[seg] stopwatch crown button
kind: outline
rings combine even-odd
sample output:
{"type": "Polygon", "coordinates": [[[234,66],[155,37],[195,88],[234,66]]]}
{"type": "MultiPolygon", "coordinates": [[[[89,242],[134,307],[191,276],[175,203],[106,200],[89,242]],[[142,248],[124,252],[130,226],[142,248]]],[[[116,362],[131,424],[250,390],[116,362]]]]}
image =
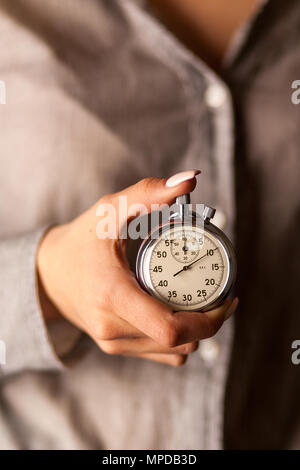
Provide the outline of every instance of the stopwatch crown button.
{"type": "Polygon", "coordinates": [[[205,206],[203,213],[203,216],[204,220],[209,220],[213,218],[216,212],[216,209],[213,208],[208,206],[205,206]]]}
{"type": "Polygon", "coordinates": [[[188,193],[177,197],[176,199],[176,203],[177,205],[181,205],[190,204],[191,202],[190,198],[190,194],[188,193]]]}

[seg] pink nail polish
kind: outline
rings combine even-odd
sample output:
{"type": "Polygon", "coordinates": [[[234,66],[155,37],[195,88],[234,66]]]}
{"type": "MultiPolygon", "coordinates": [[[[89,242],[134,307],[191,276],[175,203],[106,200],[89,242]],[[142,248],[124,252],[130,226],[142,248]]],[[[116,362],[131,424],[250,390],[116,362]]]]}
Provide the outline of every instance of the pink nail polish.
{"type": "Polygon", "coordinates": [[[178,173],[170,177],[166,182],[166,186],[169,187],[174,187],[184,182],[192,179],[196,176],[201,173],[201,171],[196,169],[192,169],[194,170],[189,170],[178,173]]]}

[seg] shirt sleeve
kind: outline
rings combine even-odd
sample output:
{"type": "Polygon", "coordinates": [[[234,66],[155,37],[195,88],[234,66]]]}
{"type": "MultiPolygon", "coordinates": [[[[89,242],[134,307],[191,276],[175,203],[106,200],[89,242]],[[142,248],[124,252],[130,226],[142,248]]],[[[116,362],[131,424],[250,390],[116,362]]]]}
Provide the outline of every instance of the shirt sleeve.
{"type": "Polygon", "coordinates": [[[0,240],[0,339],[2,346],[2,365],[0,357],[0,376],[20,372],[26,369],[37,370],[59,370],[64,369],[63,356],[69,353],[81,335],[80,331],[68,322],[62,319],[49,329],[46,326],[40,306],[37,291],[36,254],[39,243],[46,229],[44,226],[40,229],[27,234],[4,240],[0,240]]]}

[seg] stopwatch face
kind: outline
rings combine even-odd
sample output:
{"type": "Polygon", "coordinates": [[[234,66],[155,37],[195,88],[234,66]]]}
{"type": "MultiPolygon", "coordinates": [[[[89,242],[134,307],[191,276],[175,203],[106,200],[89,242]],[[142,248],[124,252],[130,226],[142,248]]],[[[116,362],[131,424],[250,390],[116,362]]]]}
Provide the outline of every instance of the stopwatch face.
{"type": "Polygon", "coordinates": [[[137,272],[139,280],[147,291],[168,305],[174,310],[202,310],[214,304],[228,292],[234,276],[231,260],[232,256],[226,242],[218,232],[214,233],[204,228],[191,225],[174,225],[161,232],[158,238],[154,239],[142,246],[138,258],[137,272]]]}

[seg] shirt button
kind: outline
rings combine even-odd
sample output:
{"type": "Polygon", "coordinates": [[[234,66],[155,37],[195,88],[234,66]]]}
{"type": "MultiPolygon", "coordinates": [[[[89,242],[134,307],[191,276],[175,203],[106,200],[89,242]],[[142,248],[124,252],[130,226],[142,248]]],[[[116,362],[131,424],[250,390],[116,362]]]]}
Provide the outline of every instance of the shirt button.
{"type": "Polygon", "coordinates": [[[204,95],[204,99],[207,105],[208,106],[212,108],[217,108],[223,105],[226,100],[227,96],[227,93],[225,89],[226,88],[221,85],[216,83],[208,86],[206,90],[204,95]]]}
{"type": "Polygon", "coordinates": [[[215,225],[222,230],[225,228],[227,219],[226,216],[226,214],[222,211],[218,209],[216,209],[216,212],[213,219],[213,224],[215,225]]]}
{"type": "Polygon", "coordinates": [[[216,361],[218,357],[220,352],[220,348],[219,344],[216,339],[212,338],[211,338],[204,340],[200,341],[199,349],[199,353],[202,360],[208,365],[212,365],[216,361]]]}

